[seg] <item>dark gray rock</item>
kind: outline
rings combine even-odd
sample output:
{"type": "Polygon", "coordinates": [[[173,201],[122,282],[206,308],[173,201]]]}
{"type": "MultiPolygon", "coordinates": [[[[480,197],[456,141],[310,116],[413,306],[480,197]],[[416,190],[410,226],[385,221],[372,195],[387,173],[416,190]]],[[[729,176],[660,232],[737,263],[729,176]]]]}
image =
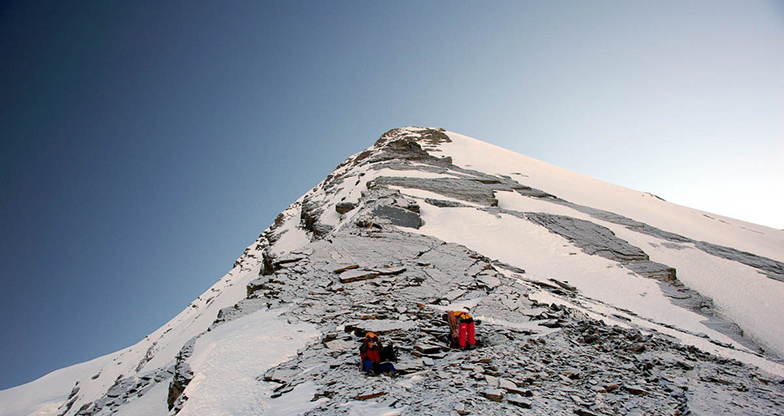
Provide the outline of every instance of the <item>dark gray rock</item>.
{"type": "Polygon", "coordinates": [[[729,260],[738,262],[757,269],[762,273],[772,279],[784,282],[784,263],[763,257],[750,253],[701,241],[699,241],[694,243],[697,248],[709,254],[729,260]]]}
{"type": "Polygon", "coordinates": [[[566,216],[543,213],[526,213],[526,217],[531,221],[547,228],[550,232],[560,235],[579,247],[587,254],[601,256],[615,261],[624,262],[649,260],[648,255],[640,249],[617,237],[612,231],[607,228],[588,221],[566,216]]]}
{"type": "Polygon", "coordinates": [[[677,273],[675,268],[659,263],[648,260],[634,260],[632,261],[622,262],[623,265],[638,274],[645,277],[671,283],[677,281],[677,273]]]}
{"type": "Polygon", "coordinates": [[[518,395],[509,395],[505,397],[505,401],[510,403],[516,406],[526,409],[531,409],[533,401],[524,398],[518,395]]]}
{"type": "Polygon", "coordinates": [[[641,222],[610,212],[584,206],[560,199],[554,199],[552,202],[567,206],[590,215],[595,218],[625,226],[627,229],[656,237],[665,241],[664,246],[669,248],[681,250],[686,248],[682,243],[694,243],[695,247],[711,255],[740,263],[758,269],[769,278],[780,281],[784,281],[784,263],[731,248],[695,240],[673,233],[665,231],[641,222]]]}
{"type": "Polygon", "coordinates": [[[638,385],[628,384],[624,384],[623,389],[635,395],[643,395],[648,393],[646,389],[643,387],[638,385]]]}
{"type": "Polygon", "coordinates": [[[422,226],[422,221],[418,213],[404,209],[392,206],[377,206],[372,212],[373,215],[390,221],[392,225],[418,229],[422,226]]]}
{"type": "Polygon", "coordinates": [[[425,202],[431,205],[442,208],[465,207],[468,205],[459,202],[436,199],[430,198],[425,198],[425,202]]]}
{"type": "Polygon", "coordinates": [[[190,340],[185,344],[177,355],[174,371],[174,375],[170,384],[167,401],[169,411],[175,414],[180,410],[185,401],[187,401],[187,397],[184,397],[183,392],[194,376],[190,366],[187,360],[192,355],[194,346],[196,341],[201,335],[201,334],[190,340]]]}
{"type": "Polygon", "coordinates": [[[381,276],[381,274],[376,271],[368,270],[354,269],[356,270],[350,270],[345,272],[340,275],[340,283],[348,283],[371,279],[381,276]]]}
{"type": "Polygon", "coordinates": [[[448,197],[474,203],[490,206],[497,206],[498,202],[494,194],[493,188],[474,180],[467,178],[420,178],[398,177],[385,177],[380,177],[369,183],[369,187],[387,186],[395,186],[430,191],[448,197]]]}
{"type": "Polygon", "coordinates": [[[499,402],[503,399],[504,395],[504,391],[500,389],[496,388],[490,388],[486,389],[482,392],[483,396],[490,400],[495,402],[499,402]]]}
{"type": "Polygon", "coordinates": [[[335,207],[336,211],[341,214],[344,214],[351,211],[356,208],[356,204],[355,203],[347,202],[339,202],[335,207]]]}
{"type": "Polygon", "coordinates": [[[332,230],[331,226],[319,222],[319,220],[324,211],[319,201],[314,201],[307,196],[303,201],[300,212],[300,223],[302,228],[312,233],[314,238],[323,238],[332,230]]]}

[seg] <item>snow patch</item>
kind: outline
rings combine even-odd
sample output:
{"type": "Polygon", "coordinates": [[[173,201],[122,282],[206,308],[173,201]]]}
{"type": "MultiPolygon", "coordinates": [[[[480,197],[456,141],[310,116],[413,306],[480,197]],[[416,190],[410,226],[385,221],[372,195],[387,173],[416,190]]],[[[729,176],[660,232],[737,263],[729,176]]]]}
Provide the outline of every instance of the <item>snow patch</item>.
{"type": "Polygon", "coordinates": [[[66,401],[74,386],[74,380],[90,377],[99,372],[119,354],[114,353],[90,361],[65,368],[55,371],[32,382],[12,388],[0,391],[0,416],[11,416],[46,415],[55,414],[58,407],[66,401]]]}
{"type": "Polygon", "coordinates": [[[114,416],[136,416],[140,415],[149,416],[165,416],[169,413],[167,405],[168,389],[168,383],[159,383],[143,396],[141,398],[132,401],[118,409],[114,416]]]}
{"type": "Polygon", "coordinates": [[[304,347],[320,335],[313,325],[302,323],[292,325],[279,317],[283,310],[271,311],[264,310],[221,325],[197,340],[192,357],[188,360],[195,375],[183,394],[189,398],[179,416],[218,415],[249,416],[258,414],[259,409],[271,409],[270,398],[272,388],[268,383],[261,381],[264,372],[296,355],[297,350],[304,347]]]}
{"type": "Polygon", "coordinates": [[[328,401],[325,397],[315,401],[311,401],[317,392],[315,383],[311,382],[306,382],[299,385],[290,392],[279,398],[269,401],[269,409],[263,414],[266,416],[281,416],[300,415],[316,407],[322,403],[328,401]]]}

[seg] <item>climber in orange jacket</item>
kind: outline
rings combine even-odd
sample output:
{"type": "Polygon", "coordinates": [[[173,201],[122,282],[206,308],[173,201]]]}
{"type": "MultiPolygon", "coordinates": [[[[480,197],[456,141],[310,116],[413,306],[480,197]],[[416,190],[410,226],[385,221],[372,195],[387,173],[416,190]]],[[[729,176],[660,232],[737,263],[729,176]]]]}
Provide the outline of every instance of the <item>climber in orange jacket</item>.
{"type": "Polygon", "coordinates": [[[464,311],[449,311],[444,316],[448,323],[450,328],[451,347],[454,348],[459,347],[464,349],[467,347],[471,349],[475,348],[476,343],[475,338],[475,332],[474,321],[471,315],[464,311]]]}
{"type": "Polygon", "coordinates": [[[389,362],[382,362],[381,363],[384,349],[382,345],[374,333],[368,332],[363,343],[359,348],[362,365],[363,370],[369,374],[372,375],[382,372],[394,372],[395,370],[394,366],[389,362]]]}

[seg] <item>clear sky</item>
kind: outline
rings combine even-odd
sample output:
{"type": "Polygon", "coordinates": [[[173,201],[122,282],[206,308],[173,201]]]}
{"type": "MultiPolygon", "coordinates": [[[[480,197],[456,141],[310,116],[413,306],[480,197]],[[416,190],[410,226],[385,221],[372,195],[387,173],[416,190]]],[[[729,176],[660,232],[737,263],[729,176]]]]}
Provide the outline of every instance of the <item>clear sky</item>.
{"type": "Polygon", "coordinates": [[[232,267],[233,263],[282,210],[325,177],[347,157],[371,145],[387,129],[409,125],[444,127],[604,181],[655,194],[677,204],[784,229],[784,3],[760,1],[520,1],[465,2],[439,1],[352,2],[334,1],[91,1],[73,2],[24,0],[0,2],[0,140],[2,289],[0,293],[0,389],[28,382],[51,371],[130,346],[172,318],[232,267]]]}

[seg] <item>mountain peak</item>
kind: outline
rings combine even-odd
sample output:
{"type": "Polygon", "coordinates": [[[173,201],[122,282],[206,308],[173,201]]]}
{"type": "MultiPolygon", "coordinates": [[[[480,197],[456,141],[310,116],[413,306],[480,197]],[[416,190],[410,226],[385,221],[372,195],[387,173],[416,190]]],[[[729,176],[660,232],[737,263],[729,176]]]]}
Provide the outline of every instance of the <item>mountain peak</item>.
{"type": "Polygon", "coordinates": [[[784,352],[780,300],[784,292],[784,233],[697,212],[639,192],[604,183],[440,128],[404,127],[385,132],[371,147],[346,159],[325,179],[283,211],[235,263],[234,268],[174,319],[135,346],[112,355],[97,373],[93,368],[62,396],[58,415],[120,414],[143,408],[146,414],[345,414],[416,414],[432,412],[467,414],[510,414],[525,408],[536,414],[723,413],[732,401],[749,414],[773,414],[784,391],[784,368],[777,357],[784,352]],[[368,377],[359,370],[357,347],[368,330],[398,348],[400,377],[368,377]],[[480,348],[469,351],[449,348],[445,311],[469,310],[475,319],[480,348]]]}
{"type": "Polygon", "coordinates": [[[452,141],[443,128],[437,128],[408,126],[406,127],[392,129],[382,135],[375,143],[373,147],[381,147],[388,143],[401,140],[412,141],[422,144],[436,146],[442,143],[449,143],[452,141]]]}

